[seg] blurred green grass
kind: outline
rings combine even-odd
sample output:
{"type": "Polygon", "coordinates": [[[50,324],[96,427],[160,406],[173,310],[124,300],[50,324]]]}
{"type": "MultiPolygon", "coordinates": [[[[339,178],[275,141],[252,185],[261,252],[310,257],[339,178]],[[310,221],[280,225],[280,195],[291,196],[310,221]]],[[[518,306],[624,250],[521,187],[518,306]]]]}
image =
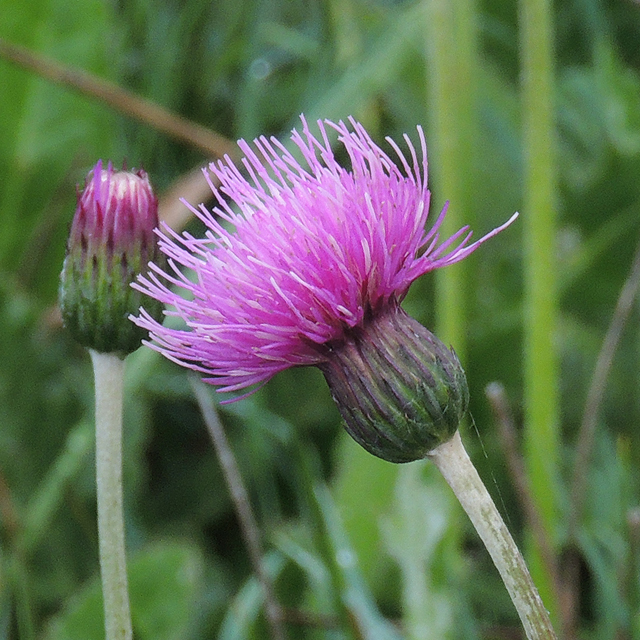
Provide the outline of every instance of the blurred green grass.
{"type": "MultiPolygon", "coordinates": [[[[99,157],[146,168],[160,192],[207,159],[200,153],[106,107],[0,59],[0,570],[0,638],[99,638],[95,605],[98,564],[90,433],[93,401],[88,356],[63,332],[54,308],[66,237],[75,206],[75,186],[99,157]]],[[[285,138],[299,115],[337,119],[354,114],[380,142],[425,125],[428,140],[438,138],[430,73],[426,3],[384,0],[184,0],[90,0],[74,11],[65,0],[0,0],[0,37],[112,81],[233,139],[266,133],[285,138]]],[[[640,411],[638,310],[635,306],[610,375],[589,473],[587,506],[575,542],[565,539],[569,513],[568,483],[590,375],[640,235],[640,4],[630,1],[568,0],[555,6],[555,108],[558,229],[554,247],[560,299],[554,341],[559,361],[561,507],[558,552],[576,547],[581,559],[579,626],[585,639],[640,638],[639,526],[628,519],[640,502],[640,411]]],[[[287,606],[330,616],[325,629],[289,624],[291,638],[414,638],[406,590],[421,566],[423,611],[441,601],[443,614],[431,628],[432,638],[499,638],[518,622],[487,558],[465,519],[449,514],[439,501],[440,481],[423,468],[418,483],[405,471],[366,456],[340,431],[338,415],[317,370],[283,372],[250,399],[220,409],[266,537],[280,597],[287,606]],[[435,553],[414,541],[415,567],[397,545],[422,512],[433,525],[443,516],[458,533],[460,545],[436,540],[435,553]],[[360,622],[337,630],[328,623],[344,621],[344,607],[360,622]],[[405,507],[424,503],[419,514],[405,507]]],[[[125,504],[132,584],[165,583],[167,587],[134,602],[134,624],[138,638],[266,638],[250,567],[217,462],[182,370],[142,349],[130,358],[125,427],[125,504]]],[[[464,434],[477,464],[521,544],[529,536],[483,389],[492,379],[504,382],[521,425],[525,393],[522,355],[525,300],[521,222],[473,255],[464,279],[466,359],[472,397],[471,410],[482,442],[470,427],[464,434]]],[[[476,6],[478,33],[474,153],[467,167],[475,188],[463,204],[478,235],[502,222],[524,203],[517,4],[500,0],[487,0],[476,6]]],[[[427,276],[414,286],[405,304],[412,314],[431,328],[437,322],[434,278],[427,276]]],[[[430,155],[435,211],[451,196],[438,181],[439,148],[434,143],[430,155]]]]}

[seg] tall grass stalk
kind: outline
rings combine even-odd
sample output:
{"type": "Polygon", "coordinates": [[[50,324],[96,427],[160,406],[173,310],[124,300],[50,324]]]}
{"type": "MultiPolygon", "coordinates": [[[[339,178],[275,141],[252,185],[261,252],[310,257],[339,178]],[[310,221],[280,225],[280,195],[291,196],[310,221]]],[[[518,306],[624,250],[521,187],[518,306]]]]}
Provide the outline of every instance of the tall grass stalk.
{"type": "MultiPolygon", "coordinates": [[[[554,340],[557,312],[555,245],[556,214],[555,207],[556,186],[554,168],[553,63],[553,33],[552,6],[550,0],[520,0],[520,15],[524,160],[524,200],[523,205],[525,298],[524,311],[525,455],[535,504],[553,541],[557,532],[559,514],[557,489],[560,439],[559,431],[558,376],[554,340]]],[[[552,581],[540,559],[540,551],[531,543],[529,552],[532,574],[547,607],[556,615],[558,607],[553,597],[552,581]]]]}
{"type": "MultiPolygon", "coordinates": [[[[477,57],[476,38],[476,0],[452,3],[447,0],[425,0],[426,60],[430,162],[430,173],[434,178],[438,210],[446,199],[450,204],[441,232],[445,236],[451,235],[465,224],[471,224],[470,198],[473,189],[472,178],[473,145],[476,138],[474,71],[477,57]]],[[[463,364],[466,358],[466,299],[468,290],[467,261],[438,271],[436,277],[436,333],[443,342],[454,347],[463,364]]],[[[449,570],[458,573],[463,570],[461,530],[464,516],[455,496],[445,493],[445,500],[449,500],[449,520],[444,539],[444,560],[449,570]]],[[[414,599],[404,603],[406,607],[429,609],[429,602],[419,603],[414,599]]],[[[454,637],[456,630],[441,628],[444,638],[454,637]]],[[[428,591],[446,590],[450,585],[433,585],[428,591]]],[[[415,612],[409,617],[418,618],[415,612]]]]}
{"type": "MultiPolygon", "coordinates": [[[[476,7],[474,1],[452,3],[445,0],[426,0],[427,38],[427,69],[429,104],[431,167],[435,182],[437,200],[448,199],[450,206],[441,232],[444,236],[454,234],[463,224],[472,224],[471,197],[473,190],[473,159],[476,136],[475,71],[477,62],[476,7]]],[[[438,271],[436,278],[437,296],[437,333],[441,340],[454,346],[462,362],[466,359],[466,299],[468,291],[467,261],[438,271]]]]}

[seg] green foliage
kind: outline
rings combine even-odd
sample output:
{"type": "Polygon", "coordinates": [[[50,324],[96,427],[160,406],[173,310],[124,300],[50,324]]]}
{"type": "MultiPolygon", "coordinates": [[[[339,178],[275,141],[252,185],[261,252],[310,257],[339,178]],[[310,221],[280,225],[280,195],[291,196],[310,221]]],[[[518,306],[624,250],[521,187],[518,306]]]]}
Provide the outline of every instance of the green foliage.
{"type": "MultiPolygon", "coordinates": [[[[188,171],[209,161],[198,152],[105,105],[0,58],[0,571],[0,640],[100,640],[102,628],[93,470],[93,394],[88,356],[64,331],[54,308],[67,233],[75,205],[75,186],[99,157],[146,168],[160,193],[188,171]]],[[[320,374],[314,370],[285,371],[251,397],[219,409],[257,513],[278,598],[291,614],[286,624],[290,639],[333,640],[488,637],[502,626],[516,626],[513,610],[467,521],[443,498],[449,491],[427,466],[396,467],[366,455],[340,432],[339,417],[320,374]],[[455,531],[461,545],[448,546],[446,531],[455,531]]],[[[637,3],[585,0],[556,6],[555,106],[558,231],[555,239],[560,316],[554,340],[560,362],[561,455],[559,553],[573,549],[581,558],[580,637],[640,639],[640,536],[636,515],[640,499],[640,411],[638,315],[636,304],[610,374],[587,478],[587,505],[574,540],[567,540],[573,458],[591,372],[640,235],[640,7],[637,3]]],[[[407,132],[414,141],[418,122],[436,137],[427,60],[427,2],[371,0],[118,0],[92,0],[73,10],[65,0],[0,0],[0,37],[116,83],[232,139],[265,133],[285,138],[303,111],[310,119],[359,117],[378,141],[407,132]]],[[[125,514],[136,639],[268,638],[261,591],[255,579],[223,478],[184,371],[145,348],[129,356],[125,416],[125,514]]],[[[522,360],[523,326],[522,225],[518,223],[472,257],[463,280],[466,299],[466,360],[476,432],[470,427],[462,435],[519,543],[530,536],[483,391],[488,381],[503,380],[520,426],[525,393],[522,360]]],[[[476,232],[485,233],[521,207],[524,199],[517,10],[514,2],[487,0],[477,6],[475,151],[469,163],[475,189],[466,206],[476,232]]],[[[436,321],[433,277],[426,276],[412,288],[404,307],[432,329],[436,321]]],[[[435,204],[450,198],[438,181],[438,148],[430,154],[435,204]]]]}
{"type": "MultiPolygon", "coordinates": [[[[174,541],[162,543],[151,543],[131,559],[128,566],[132,614],[136,636],[142,640],[177,640],[185,637],[192,625],[193,611],[202,588],[203,559],[200,551],[191,544],[174,541]]],[[[104,637],[104,619],[99,579],[96,578],[72,598],[66,608],[53,618],[45,635],[46,640],[81,640],[104,637]]]]}

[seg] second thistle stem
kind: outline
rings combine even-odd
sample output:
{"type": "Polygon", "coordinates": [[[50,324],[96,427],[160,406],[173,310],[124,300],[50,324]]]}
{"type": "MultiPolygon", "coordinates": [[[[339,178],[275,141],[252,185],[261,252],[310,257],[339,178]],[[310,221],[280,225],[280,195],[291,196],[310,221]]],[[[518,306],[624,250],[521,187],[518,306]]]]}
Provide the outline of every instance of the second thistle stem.
{"type": "Polygon", "coordinates": [[[252,511],[248,494],[243,482],[233,451],[205,385],[192,375],[190,382],[209,432],[238,517],[243,537],[258,579],[263,589],[265,604],[265,614],[273,640],[286,640],[286,634],[282,620],[281,610],[276,597],[273,583],[264,565],[262,547],[258,525],[252,511]]]}
{"type": "Polygon", "coordinates": [[[113,354],[100,353],[90,350],[95,376],[96,408],[96,469],[99,548],[105,619],[105,640],[132,640],[132,631],[128,594],[125,551],[122,476],[122,417],[124,360],[113,354]]]}
{"type": "Polygon", "coordinates": [[[430,452],[428,456],[436,465],[460,502],[486,547],[500,575],[515,606],[529,640],[557,640],[547,611],[532,580],[523,558],[468,455],[462,443],[459,432],[456,432],[452,439],[430,452]]]}

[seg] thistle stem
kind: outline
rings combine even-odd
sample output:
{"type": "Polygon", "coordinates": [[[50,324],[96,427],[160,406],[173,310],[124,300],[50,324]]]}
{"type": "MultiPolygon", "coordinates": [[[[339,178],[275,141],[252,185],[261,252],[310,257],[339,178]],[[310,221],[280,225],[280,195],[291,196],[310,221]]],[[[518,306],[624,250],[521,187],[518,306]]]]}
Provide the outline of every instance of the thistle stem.
{"type": "Polygon", "coordinates": [[[436,465],[460,502],[486,547],[500,575],[515,606],[529,640],[557,640],[547,611],[532,580],[523,558],[468,455],[457,430],[452,439],[433,450],[427,455],[436,465]]]}
{"type": "Polygon", "coordinates": [[[122,419],[124,360],[113,354],[100,353],[90,350],[95,376],[96,408],[96,469],[99,548],[104,606],[106,640],[132,640],[132,628],[129,605],[125,553],[122,477],[122,419]]]}

